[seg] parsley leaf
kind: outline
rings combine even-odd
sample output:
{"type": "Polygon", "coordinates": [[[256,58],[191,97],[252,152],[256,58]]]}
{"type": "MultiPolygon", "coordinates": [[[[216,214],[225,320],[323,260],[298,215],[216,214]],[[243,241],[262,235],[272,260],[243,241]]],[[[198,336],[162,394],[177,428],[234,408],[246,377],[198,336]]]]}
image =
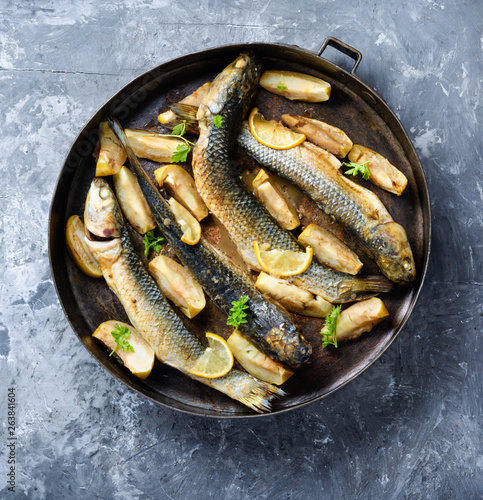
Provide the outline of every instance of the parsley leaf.
{"type": "Polygon", "coordinates": [[[323,327],[320,333],[323,337],[322,349],[329,345],[333,345],[337,348],[338,347],[337,343],[336,332],[337,321],[341,310],[341,305],[337,306],[334,306],[330,312],[326,317],[323,327]]]}
{"type": "Polygon", "coordinates": [[[185,134],[186,130],[186,120],[183,120],[182,123],[177,124],[172,130],[171,135],[183,136],[185,134]]]}
{"type": "Polygon", "coordinates": [[[181,145],[177,145],[176,152],[172,155],[171,160],[174,163],[185,162],[187,159],[188,154],[189,154],[192,149],[189,145],[185,144],[181,145]]]}
{"type": "Polygon", "coordinates": [[[154,234],[154,230],[150,230],[144,235],[143,240],[144,245],[146,258],[149,254],[149,251],[152,247],[156,254],[160,252],[162,248],[162,244],[164,241],[164,237],[158,237],[154,234]]]}
{"type": "Polygon", "coordinates": [[[355,176],[359,174],[361,175],[364,180],[368,180],[369,179],[371,174],[369,168],[368,169],[369,161],[367,161],[363,163],[362,164],[350,162],[351,163],[343,163],[343,165],[350,167],[345,173],[347,175],[351,175],[355,176]]]}
{"type": "Polygon", "coordinates": [[[213,125],[214,123],[215,127],[220,128],[223,124],[223,120],[222,116],[218,115],[215,115],[213,119],[213,125]]]}
{"type": "Polygon", "coordinates": [[[244,312],[250,307],[246,304],[249,299],[249,296],[241,296],[238,301],[233,301],[232,303],[233,307],[230,309],[228,318],[226,323],[229,325],[234,326],[236,331],[238,329],[239,325],[243,323],[247,323],[246,317],[248,313],[244,312]]]}
{"type": "Polygon", "coordinates": [[[115,330],[112,331],[111,334],[114,338],[116,342],[116,346],[111,352],[108,356],[112,356],[117,349],[120,348],[124,351],[134,352],[134,348],[127,340],[131,334],[130,330],[126,327],[116,323],[115,330]]]}
{"type": "Polygon", "coordinates": [[[277,89],[280,91],[285,91],[287,90],[287,86],[281,81],[280,81],[277,86],[277,89]]]}

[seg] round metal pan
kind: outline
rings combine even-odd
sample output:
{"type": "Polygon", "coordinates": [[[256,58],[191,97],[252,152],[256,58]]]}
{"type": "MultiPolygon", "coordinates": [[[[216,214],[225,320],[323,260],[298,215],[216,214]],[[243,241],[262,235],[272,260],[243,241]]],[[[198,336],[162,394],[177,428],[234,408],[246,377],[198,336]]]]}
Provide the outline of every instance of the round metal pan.
{"type": "MultiPolygon", "coordinates": [[[[102,279],[92,279],[82,274],[73,264],[65,249],[65,224],[71,214],[83,214],[87,191],[95,171],[95,161],[92,155],[97,139],[97,126],[107,112],[118,118],[124,127],[147,127],[158,128],[157,115],[216,75],[241,52],[248,49],[253,51],[261,58],[264,69],[287,69],[311,74],[332,83],[332,93],[329,101],[322,103],[293,102],[260,89],[255,103],[267,117],[279,119],[282,113],[304,114],[330,123],[344,130],[354,142],[367,146],[385,156],[408,177],[408,186],[402,196],[398,197],[376,188],[364,180],[359,181],[378,194],[393,216],[406,230],[414,253],[418,276],[417,281],[410,287],[398,287],[382,297],[390,313],[390,317],[359,339],[342,344],[338,349],[321,349],[321,320],[293,315],[305,337],[312,343],[314,352],[311,364],[294,375],[282,388],[289,394],[273,403],[273,414],[296,408],[327,396],[359,375],[381,356],[398,334],[410,315],[419,294],[427,267],[430,245],[430,209],[428,193],[423,171],[414,149],[398,119],[376,92],[354,75],[362,56],[358,51],[334,38],[328,38],[317,53],[286,45],[259,43],[223,46],[184,56],[161,65],[138,77],[109,100],[89,121],[73,144],[60,174],[51,206],[49,229],[49,251],[52,273],[61,304],[72,327],[85,347],[110,373],[141,394],[166,407],[193,414],[222,418],[259,416],[246,407],[156,361],[153,371],[145,381],[139,380],[108,354],[107,350],[91,334],[100,323],[109,319],[128,320],[122,307],[102,279]],[[319,56],[329,44],[354,60],[353,70],[349,72],[319,56]]],[[[225,337],[231,333],[225,318],[209,301],[205,310],[192,320],[183,319],[191,331],[202,337],[206,331],[216,331],[225,337]]],[[[304,196],[297,196],[303,226],[313,221],[329,227],[354,248],[355,242],[304,196]]],[[[257,170],[257,164],[239,149],[237,155],[240,172],[257,170]]],[[[218,240],[221,232],[211,220],[205,223],[204,231],[218,240]]],[[[373,263],[361,253],[366,273],[378,273],[373,263]]],[[[151,176],[156,165],[144,160],[143,165],[151,176]]],[[[141,238],[133,233],[133,238],[143,259],[141,238]]]]}

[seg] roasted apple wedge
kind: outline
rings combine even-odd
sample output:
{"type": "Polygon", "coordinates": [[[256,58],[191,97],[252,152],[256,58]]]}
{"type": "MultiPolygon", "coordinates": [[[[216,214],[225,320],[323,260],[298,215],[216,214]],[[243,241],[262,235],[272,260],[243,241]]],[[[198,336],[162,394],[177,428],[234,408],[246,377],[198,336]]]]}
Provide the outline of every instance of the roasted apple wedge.
{"type": "Polygon", "coordinates": [[[397,195],[401,195],[407,185],[408,180],[405,175],[380,154],[368,148],[355,144],[352,148],[348,155],[349,160],[354,163],[362,163],[369,162],[368,166],[370,173],[369,181],[375,185],[387,191],[397,195]]]}
{"type": "Polygon", "coordinates": [[[208,215],[208,210],[204,202],[196,188],[195,182],[191,175],[183,168],[178,165],[170,164],[157,169],[154,173],[159,186],[167,189],[174,198],[186,208],[200,221],[208,215]]]}
{"type": "Polygon", "coordinates": [[[206,306],[206,299],[202,288],[189,270],[169,257],[163,255],[159,255],[149,263],[149,267],[150,271],[164,295],[176,305],[189,319],[194,317],[206,306]]]}
{"type": "Polygon", "coordinates": [[[113,181],[116,195],[124,215],[131,225],[138,233],[143,234],[155,228],[156,224],[153,214],[142,192],[136,177],[127,167],[123,166],[117,173],[113,175],[113,181]]]}
{"type": "Polygon", "coordinates": [[[154,364],[155,354],[151,346],[147,343],[139,332],[132,326],[122,322],[114,320],[110,320],[101,324],[92,335],[101,341],[112,353],[120,361],[136,376],[141,379],[146,379],[151,372],[154,364]],[[120,334],[125,333],[121,343],[116,342],[115,336],[120,334]]]}
{"type": "Polygon", "coordinates": [[[281,363],[270,358],[260,351],[247,339],[237,330],[226,340],[234,357],[248,373],[262,381],[277,385],[281,385],[293,375],[293,371],[281,363]]]}
{"type": "Polygon", "coordinates": [[[271,92],[285,97],[291,100],[299,100],[309,102],[320,102],[329,100],[331,89],[331,85],[327,82],[319,78],[306,74],[291,71],[279,70],[267,70],[262,75],[260,81],[260,86],[271,92]]]}

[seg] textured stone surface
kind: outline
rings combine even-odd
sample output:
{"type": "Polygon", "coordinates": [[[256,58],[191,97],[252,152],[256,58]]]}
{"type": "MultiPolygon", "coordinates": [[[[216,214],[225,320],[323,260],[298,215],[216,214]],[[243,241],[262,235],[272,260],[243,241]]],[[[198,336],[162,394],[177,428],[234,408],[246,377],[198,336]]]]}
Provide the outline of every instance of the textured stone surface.
{"type": "MultiPolygon", "coordinates": [[[[0,381],[0,497],[5,498],[54,499],[296,499],[319,498],[357,499],[428,498],[474,499],[483,497],[482,368],[483,281],[482,270],[483,182],[481,176],[481,143],[482,7],[481,1],[424,0],[352,2],[348,0],[295,2],[284,0],[173,2],[166,0],[0,2],[0,128],[2,191],[0,195],[0,381]],[[189,52],[226,43],[252,41],[284,42],[315,50],[329,34],[340,38],[365,54],[357,74],[382,95],[401,120],[421,158],[429,185],[433,214],[433,251],[426,282],[414,313],[388,352],[358,379],[325,400],[286,414],[248,421],[219,421],[193,417],[160,408],[134,393],[104,371],[81,346],[60,309],[48,266],[47,235],[49,205],[62,162],[72,141],[96,109],[130,79],[160,63],[189,52]],[[7,491],[7,387],[13,385],[17,393],[17,436],[16,493],[7,491]]],[[[346,66],[348,59],[328,50],[327,57],[346,66]]]]}

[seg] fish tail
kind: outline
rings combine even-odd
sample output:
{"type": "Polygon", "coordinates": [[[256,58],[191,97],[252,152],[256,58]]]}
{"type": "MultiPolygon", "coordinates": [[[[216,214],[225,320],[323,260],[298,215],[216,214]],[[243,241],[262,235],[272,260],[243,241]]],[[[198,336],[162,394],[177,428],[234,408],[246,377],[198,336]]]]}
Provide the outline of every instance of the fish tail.
{"type": "Polygon", "coordinates": [[[271,409],[271,402],[273,398],[285,396],[285,392],[276,386],[260,380],[246,373],[236,369],[232,369],[228,374],[220,378],[210,379],[189,375],[192,378],[219,391],[224,393],[233,399],[238,401],[255,411],[259,413],[269,412],[271,409]]]}
{"type": "Polygon", "coordinates": [[[170,109],[176,114],[177,118],[177,122],[184,122],[187,130],[193,133],[199,133],[199,127],[197,117],[198,107],[191,105],[180,103],[175,103],[170,106],[170,109]]]}
{"type": "Polygon", "coordinates": [[[316,265],[312,265],[303,274],[285,278],[288,281],[310,292],[321,296],[326,300],[332,303],[342,303],[361,300],[371,297],[379,293],[389,291],[394,287],[393,283],[383,276],[370,276],[356,277],[335,271],[325,269],[321,266],[316,265]]]}
{"type": "Polygon", "coordinates": [[[248,395],[235,399],[259,413],[270,412],[271,410],[271,400],[275,397],[281,397],[287,395],[284,391],[277,387],[268,383],[260,382],[257,387],[254,387],[248,395]]]}
{"type": "Polygon", "coordinates": [[[379,294],[388,292],[393,288],[394,284],[383,276],[367,276],[352,283],[349,290],[342,282],[338,288],[339,295],[338,300],[334,301],[340,303],[355,301],[362,301],[373,297],[379,294]]]}
{"type": "Polygon", "coordinates": [[[364,300],[372,297],[380,293],[390,291],[393,287],[393,283],[384,277],[382,276],[364,276],[363,278],[355,279],[348,281],[342,281],[337,284],[337,299],[333,302],[340,303],[364,300]]]}
{"type": "Polygon", "coordinates": [[[360,293],[365,292],[371,292],[373,296],[375,293],[388,292],[393,288],[394,284],[386,278],[382,276],[366,276],[362,279],[358,280],[354,283],[353,288],[354,292],[360,293]]]}

